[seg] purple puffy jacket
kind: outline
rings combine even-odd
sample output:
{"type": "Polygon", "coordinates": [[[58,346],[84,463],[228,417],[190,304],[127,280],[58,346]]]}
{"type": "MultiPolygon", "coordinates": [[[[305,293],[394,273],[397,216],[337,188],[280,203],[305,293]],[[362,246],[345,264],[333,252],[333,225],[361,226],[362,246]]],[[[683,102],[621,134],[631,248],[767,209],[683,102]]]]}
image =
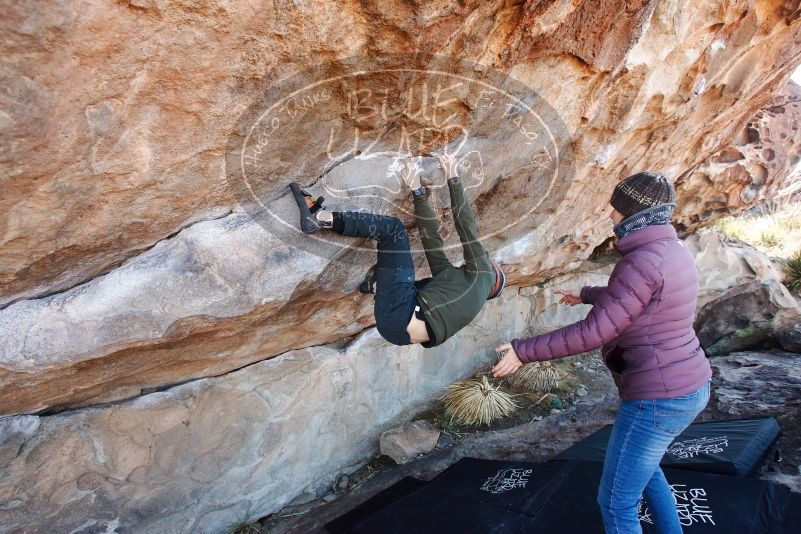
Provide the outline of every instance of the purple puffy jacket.
{"type": "Polygon", "coordinates": [[[616,265],[606,287],[584,287],[581,291],[582,302],[594,305],[585,319],[549,333],[521,340],[516,338],[511,343],[521,361],[525,362],[550,360],[601,348],[605,364],[610,370],[623,400],[670,398],[693,392],[712,378],[711,368],[696,336],[693,326],[698,288],[698,275],[693,257],[678,237],[672,225],[656,225],[642,228],[619,240],[617,247],[623,256],[616,265]]]}

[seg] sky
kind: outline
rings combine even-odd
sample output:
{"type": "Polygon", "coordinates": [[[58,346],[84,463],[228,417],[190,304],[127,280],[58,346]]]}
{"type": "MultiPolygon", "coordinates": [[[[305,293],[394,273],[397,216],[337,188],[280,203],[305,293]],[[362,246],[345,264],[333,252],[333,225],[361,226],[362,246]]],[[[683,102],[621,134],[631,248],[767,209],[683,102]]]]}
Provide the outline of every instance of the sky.
{"type": "Polygon", "coordinates": [[[791,77],[792,80],[796,83],[800,85],[801,85],[801,66],[799,66],[794,72],[791,77]]]}

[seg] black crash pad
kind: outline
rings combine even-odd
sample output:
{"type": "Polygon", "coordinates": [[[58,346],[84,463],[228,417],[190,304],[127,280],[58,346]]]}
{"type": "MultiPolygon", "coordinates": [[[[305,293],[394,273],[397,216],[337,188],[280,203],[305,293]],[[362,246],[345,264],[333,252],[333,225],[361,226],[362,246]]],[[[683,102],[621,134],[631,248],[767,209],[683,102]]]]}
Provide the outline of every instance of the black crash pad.
{"type": "MultiPolygon", "coordinates": [[[[773,417],[706,422],[692,424],[679,435],[669,447],[661,463],[662,467],[676,468],[732,475],[746,476],[754,474],[764,460],[766,454],[780,434],[779,426],[773,417]]],[[[556,456],[553,460],[582,460],[603,462],[606,448],[612,428],[609,424],[556,456]]]]}
{"type": "Polygon", "coordinates": [[[512,533],[526,524],[528,518],[525,514],[548,484],[552,484],[561,466],[555,463],[540,464],[486,460],[463,458],[434,479],[423,488],[381,510],[356,526],[354,533],[396,533],[400,534],[433,532],[442,533],[453,532],[466,533],[512,533]]]}
{"type": "Polygon", "coordinates": [[[412,477],[405,477],[339,517],[331,521],[325,525],[326,530],[334,534],[349,534],[354,526],[376,512],[403,498],[426,485],[426,482],[412,477]]]}
{"type": "Polygon", "coordinates": [[[785,520],[783,534],[797,534],[801,533],[801,494],[797,493],[791,493],[785,520]]]}
{"type": "MultiPolygon", "coordinates": [[[[762,480],[666,468],[664,472],[673,490],[679,516],[684,534],[782,534],[791,494],[787,488],[762,480]]],[[[553,492],[547,501],[537,503],[537,508],[529,522],[519,533],[560,534],[567,532],[603,532],[601,516],[596,501],[603,464],[596,462],[571,462],[560,462],[568,472],[557,491],[553,492]]],[[[644,534],[657,534],[647,503],[643,500],[638,511],[644,534]]]]}
{"type": "MultiPolygon", "coordinates": [[[[542,464],[471,459],[461,460],[425,486],[369,516],[351,531],[357,533],[450,533],[528,533],[603,532],[596,499],[602,468],[599,462],[575,461],[551,462],[542,464]]],[[[685,470],[665,469],[666,476],[673,486],[685,533],[782,534],[790,495],[786,488],[758,479],[710,474],[685,470]]],[[[644,502],[640,511],[644,532],[656,532],[649,520],[649,510],[644,502]]]]}

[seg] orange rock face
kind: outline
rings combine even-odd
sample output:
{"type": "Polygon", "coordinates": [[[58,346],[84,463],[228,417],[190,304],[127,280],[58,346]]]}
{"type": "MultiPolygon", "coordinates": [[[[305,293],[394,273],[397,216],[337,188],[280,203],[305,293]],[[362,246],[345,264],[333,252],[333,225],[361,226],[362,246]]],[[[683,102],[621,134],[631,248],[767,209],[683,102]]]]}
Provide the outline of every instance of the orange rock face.
{"type": "MultiPolygon", "coordinates": [[[[331,239],[319,246],[290,239],[262,220],[231,173],[232,151],[247,138],[244,117],[278,86],[289,92],[294,75],[305,72],[304,84],[352,74],[361,60],[372,69],[393,54],[412,55],[398,79],[386,74],[350,84],[350,90],[396,88],[384,114],[377,99],[368,114],[340,84],[306,106],[302,98],[284,111],[295,122],[263,142],[254,198],[266,198],[266,210],[291,223],[293,207],[281,193],[288,178],[316,184],[336,208],[350,203],[388,211],[411,221],[403,190],[389,188],[393,158],[406,154],[404,132],[426,133],[409,145],[411,153],[427,154],[445,142],[461,147],[474,179],[470,192],[488,248],[507,268],[510,283],[531,284],[572,269],[611,233],[606,214],[608,194],[617,179],[642,169],[659,170],[680,185],[679,221],[691,230],[710,219],[710,212],[750,206],[781,188],[788,167],[797,160],[796,96],[782,91],[801,54],[798,2],[767,0],[748,2],[565,1],[531,2],[328,2],[267,4],[133,0],[126,2],[4,3],[2,50],[0,264],[0,414],[34,413],[128,398],[148,389],[228,372],[287,351],[347,338],[372,324],[371,302],[353,292],[370,259],[370,243],[331,239]],[[434,92],[436,69],[469,81],[443,101],[443,119],[405,107],[424,85],[434,92]],[[539,123],[503,106],[517,98],[548,119],[539,123]],[[365,183],[382,190],[376,203],[354,192],[365,183]],[[352,149],[355,132],[378,144],[352,149]],[[479,81],[492,87],[484,109],[479,81]],[[543,167],[535,157],[542,149],[551,163],[543,167]]],[[[459,255],[446,209],[446,243],[459,255]]],[[[424,166],[435,176],[432,158],[424,166]]]]}
{"type": "Polygon", "coordinates": [[[679,181],[678,211],[675,220],[686,229],[691,231],[724,215],[735,214],[757,203],[774,198],[783,198],[797,190],[791,183],[798,176],[793,172],[801,159],[798,142],[798,130],[801,123],[801,87],[791,82],[746,124],[730,145],[706,158],[683,174],[679,181]]]}

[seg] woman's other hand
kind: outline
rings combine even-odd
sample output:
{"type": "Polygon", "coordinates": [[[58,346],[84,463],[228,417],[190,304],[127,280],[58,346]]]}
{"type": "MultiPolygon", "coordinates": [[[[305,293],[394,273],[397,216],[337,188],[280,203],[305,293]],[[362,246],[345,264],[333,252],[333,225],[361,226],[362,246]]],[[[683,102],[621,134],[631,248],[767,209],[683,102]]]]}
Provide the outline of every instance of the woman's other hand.
{"type": "Polygon", "coordinates": [[[514,373],[523,365],[516,353],[514,349],[510,343],[504,343],[495,349],[499,354],[503,354],[501,359],[491,370],[495,378],[506,376],[514,373]]]}
{"type": "Polygon", "coordinates": [[[566,305],[574,306],[583,303],[579,295],[573,292],[560,290],[555,290],[554,293],[562,296],[559,302],[566,305]]]}

